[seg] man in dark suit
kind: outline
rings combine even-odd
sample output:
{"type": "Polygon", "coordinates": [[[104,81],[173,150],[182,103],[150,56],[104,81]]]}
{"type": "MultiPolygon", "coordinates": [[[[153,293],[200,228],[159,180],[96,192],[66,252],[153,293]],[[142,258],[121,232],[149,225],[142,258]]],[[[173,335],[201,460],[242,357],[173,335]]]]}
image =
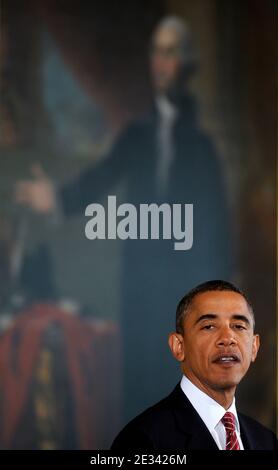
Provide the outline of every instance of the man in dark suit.
{"type": "Polygon", "coordinates": [[[169,346],[175,358],[180,362],[183,373],[182,379],[170,395],[135,418],[121,431],[112,444],[112,451],[135,450],[139,451],[184,450],[277,450],[277,440],[273,432],[269,430],[256,421],[236,411],[235,396],[236,387],[247,371],[251,362],[255,361],[259,347],[259,336],[253,332],[255,323],[252,307],[244,293],[230,283],[223,281],[209,281],[196,287],[183,297],[178,305],[176,315],[176,332],[169,334],[169,346]]]}
{"type": "Polygon", "coordinates": [[[232,234],[226,188],[221,166],[221,161],[212,140],[199,126],[195,102],[188,90],[188,83],[196,64],[187,25],[180,19],[171,17],[162,20],[154,31],[151,43],[150,64],[154,95],[152,109],[143,117],[133,122],[118,136],[108,157],[96,165],[91,166],[78,177],[61,188],[56,194],[50,180],[36,171],[36,180],[19,186],[19,200],[27,203],[40,212],[49,212],[59,206],[62,213],[68,217],[85,210],[89,203],[102,203],[120,181],[125,183],[126,191],[123,197],[117,197],[118,203],[130,203],[136,206],[143,203],[193,204],[194,243],[189,251],[174,251],[171,240],[124,240],[123,247],[121,282],[121,311],[120,322],[123,340],[124,414],[125,422],[159,398],[159,390],[167,394],[170,384],[178,378],[178,370],[174,367],[166,344],[163,340],[171,327],[171,320],[167,314],[183,291],[208,278],[231,278],[234,266],[234,259],[232,247],[232,234]],[[154,381],[153,370],[159,371],[159,382],[154,381]],[[141,394],[137,390],[137,383],[141,384],[141,394]]]}

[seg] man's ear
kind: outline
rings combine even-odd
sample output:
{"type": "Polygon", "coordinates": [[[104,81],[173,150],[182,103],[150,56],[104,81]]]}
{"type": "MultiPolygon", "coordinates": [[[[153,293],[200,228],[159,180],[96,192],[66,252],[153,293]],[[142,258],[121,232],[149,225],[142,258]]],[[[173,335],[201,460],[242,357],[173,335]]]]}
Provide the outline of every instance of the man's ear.
{"type": "Polygon", "coordinates": [[[260,346],[260,338],[258,334],[256,334],[253,336],[252,353],[252,357],[251,361],[254,362],[257,356],[258,351],[260,346]]]}
{"type": "Polygon", "coordinates": [[[173,333],[170,333],[168,339],[168,343],[172,353],[176,360],[180,362],[182,362],[183,361],[185,356],[184,351],[184,340],[182,335],[175,332],[171,332],[173,333]]]}

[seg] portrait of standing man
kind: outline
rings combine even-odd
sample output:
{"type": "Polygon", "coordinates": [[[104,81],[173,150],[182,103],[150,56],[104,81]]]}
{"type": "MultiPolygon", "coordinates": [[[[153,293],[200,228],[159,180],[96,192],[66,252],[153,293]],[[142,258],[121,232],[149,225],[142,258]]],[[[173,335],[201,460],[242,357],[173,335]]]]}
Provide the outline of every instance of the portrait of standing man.
{"type": "Polygon", "coordinates": [[[101,202],[103,197],[107,197],[119,181],[126,183],[126,189],[122,202],[127,202],[137,206],[142,203],[193,204],[193,246],[189,251],[174,252],[171,240],[124,240],[122,260],[120,324],[123,340],[123,405],[125,422],[158,397],[158,387],[166,393],[177,374],[168,350],[163,341],[170,327],[169,313],[174,302],[184,289],[209,277],[222,277],[231,279],[235,263],[231,225],[231,216],[222,162],[212,139],[199,125],[197,104],[189,89],[190,82],[199,67],[189,26],[182,18],[170,16],[161,19],[155,28],[150,39],[149,52],[150,76],[153,94],[151,107],[148,113],[128,125],[116,140],[109,155],[98,164],[88,168],[78,177],[55,191],[52,181],[45,175],[36,173],[34,181],[19,182],[17,189],[17,200],[42,213],[55,213],[57,206],[64,217],[72,216],[85,210],[88,204],[101,202]],[[154,381],[153,369],[160,370],[159,382],[154,381]],[[161,354],[164,358],[163,367],[160,360],[161,354]],[[138,382],[142,388],[138,394],[138,382]]]}

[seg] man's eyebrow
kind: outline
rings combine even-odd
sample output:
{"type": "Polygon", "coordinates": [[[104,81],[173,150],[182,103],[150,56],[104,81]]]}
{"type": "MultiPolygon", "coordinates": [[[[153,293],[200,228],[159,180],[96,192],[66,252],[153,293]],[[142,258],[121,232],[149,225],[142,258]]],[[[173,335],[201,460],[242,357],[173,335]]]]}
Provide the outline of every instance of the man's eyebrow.
{"type": "Polygon", "coordinates": [[[232,317],[232,319],[239,320],[244,322],[248,324],[249,325],[250,325],[250,321],[245,315],[239,314],[234,314],[232,317]]]}
{"type": "Polygon", "coordinates": [[[195,325],[204,320],[215,319],[219,317],[215,314],[205,314],[203,315],[202,315],[196,320],[195,325]]]}
{"type": "MultiPolygon", "coordinates": [[[[209,313],[207,314],[202,315],[196,320],[195,325],[204,320],[213,320],[219,318],[219,316],[215,314],[209,313]]],[[[245,315],[239,314],[234,314],[231,318],[234,320],[239,320],[245,322],[246,324],[250,325],[250,321],[245,315]]]]}

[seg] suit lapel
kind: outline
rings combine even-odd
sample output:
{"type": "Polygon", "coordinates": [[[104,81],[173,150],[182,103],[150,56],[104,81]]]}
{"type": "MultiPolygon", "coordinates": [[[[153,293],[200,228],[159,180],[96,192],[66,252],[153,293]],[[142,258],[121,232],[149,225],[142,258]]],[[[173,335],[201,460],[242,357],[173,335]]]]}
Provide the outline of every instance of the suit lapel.
{"type": "Polygon", "coordinates": [[[262,448],[253,435],[252,437],[252,433],[243,415],[239,414],[238,415],[240,427],[240,432],[243,445],[244,449],[247,450],[258,450],[262,449],[262,448]]]}
{"type": "Polygon", "coordinates": [[[185,440],[185,450],[219,450],[214,440],[206,426],[183,392],[179,383],[170,396],[172,407],[178,429],[184,434],[185,440]]]}

